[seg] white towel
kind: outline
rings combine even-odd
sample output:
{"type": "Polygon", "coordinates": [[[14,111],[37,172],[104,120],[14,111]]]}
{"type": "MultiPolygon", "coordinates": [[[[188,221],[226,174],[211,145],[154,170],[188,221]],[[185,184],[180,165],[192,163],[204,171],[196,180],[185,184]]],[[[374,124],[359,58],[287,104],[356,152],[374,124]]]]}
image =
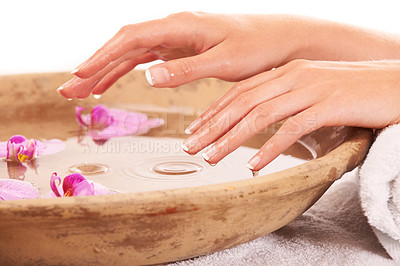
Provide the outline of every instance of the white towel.
{"type": "Polygon", "coordinates": [[[176,266],[189,265],[299,265],[398,265],[386,252],[377,239],[366,218],[363,214],[360,203],[357,174],[356,170],[343,176],[339,181],[335,182],[319,201],[305,213],[286,226],[270,234],[236,247],[200,257],[171,264],[176,266]]]}
{"type": "Polygon", "coordinates": [[[360,170],[360,196],[363,210],[379,240],[391,257],[400,264],[400,124],[388,127],[381,132],[372,146],[360,170]]]}

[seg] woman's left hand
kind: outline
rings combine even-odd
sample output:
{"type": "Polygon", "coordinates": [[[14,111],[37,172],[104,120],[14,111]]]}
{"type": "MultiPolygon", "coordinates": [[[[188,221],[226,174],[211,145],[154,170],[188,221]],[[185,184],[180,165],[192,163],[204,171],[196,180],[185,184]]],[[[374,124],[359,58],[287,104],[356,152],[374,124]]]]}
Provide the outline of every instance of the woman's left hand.
{"type": "Polygon", "coordinates": [[[381,128],[391,124],[400,122],[400,61],[335,62],[320,61],[294,60],[283,66],[260,74],[238,83],[206,110],[188,127],[187,133],[193,133],[183,144],[184,150],[190,154],[195,154],[204,148],[210,145],[202,155],[209,163],[214,164],[236,149],[248,139],[271,125],[287,118],[275,135],[268,140],[248,163],[248,167],[253,170],[261,169],[303,136],[319,128],[329,126],[352,126],[370,128],[381,128]]]}

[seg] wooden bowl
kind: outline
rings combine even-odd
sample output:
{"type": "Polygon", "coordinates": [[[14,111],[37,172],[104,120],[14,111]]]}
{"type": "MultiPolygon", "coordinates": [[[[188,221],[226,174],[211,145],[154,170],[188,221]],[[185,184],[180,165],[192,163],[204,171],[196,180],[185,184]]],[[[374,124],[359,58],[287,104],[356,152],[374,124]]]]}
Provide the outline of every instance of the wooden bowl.
{"type": "MultiPolygon", "coordinates": [[[[251,179],[220,184],[169,190],[103,196],[42,199],[0,202],[0,261],[2,265],[15,264],[34,265],[38,264],[117,265],[152,264],[180,260],[229,248],[265,235],[289,223],[315,203],[331,184],[346,172],[356,167],[364,157],[369,147],[372,136],[371,130],[356,128],[323,128],[303,138],[302,143],[314,150],[317,157],[304,164],[279,172],[251,179]]],[[[6,76],[0,77],[0,99],[1,117],[0,140],[5,142],[11,135],[18,134],[38,138],[66,138],[65,132],[76,125],[74,110],[75,101],[66,101],[54,90],[72,76],[65,73],[53,73],[6,76]]],[[[184,137],[184,129],[195,116],[196,112],[205,108],[209,103],[228,89],[231,84],[212,79],[203,80],[173,89],[160,89],[148,87],[142,71],[134,71],[120,80],[99,101],[107,105],[121,106],[125,104],[152,105],[169,111],[160,113],[168,117],[167,124],[168,130],[157,129],[150,132],[149,136],[163,136],[167,131],[169,137],[184,137]]],[[[260,147],[271,134],[276,131],[279,126],[274,126],[247,142],[247,146],[260,147]]],[[[297,142],[284,153],[302,158],[311,158],[309,150],[297,142]]],[[[92,100],[78,103],[89,106],[99,102],[92,100]]]]}

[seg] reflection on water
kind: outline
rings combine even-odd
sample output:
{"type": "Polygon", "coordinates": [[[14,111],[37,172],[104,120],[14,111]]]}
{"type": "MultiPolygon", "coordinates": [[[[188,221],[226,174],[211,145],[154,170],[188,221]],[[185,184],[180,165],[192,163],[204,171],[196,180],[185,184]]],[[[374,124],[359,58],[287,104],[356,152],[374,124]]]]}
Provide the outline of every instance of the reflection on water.
{"type": "Polygon", "coordinates": [[[66,171],[70,173],[79,173],[85,176],[88,175],[96,175],[103,174],[109,171],[110,169],[111,168],[106,165],[102,164],[85,162],[85,163],[78,164],[67,168],[66,171]]]}
{"type": "Polygon", "coordinates": [[[169,161],[156,164],[155,166],[151,168],[152,171],[158,174],[165,175],[184,175],[193,174],[198,172],[202,170],[204,168],[200,165],[192,162],[187,162],[183,160],[181,161],[169,161]]]}
{"type": "MultiPolygon", "coordinates": [[[[71,173],[81,173],[89,179],[101,184],[114,191],[123,193],[170,189],[184,187],[197,186],[220,183],[251,178],[256,175],[245,166],[247,162],[258,150],[251,148],[241,147],[213,167],[203,160],[201,154],[191,156],[182,151],[181,146],[182,140],[173,138],[160,138],[140,136],[130,136],[114,138],[98,146],[90,137],[68,138],[65,150],[55,154],[40,156],[36,162],[31,162],[28,168],[24,165],[4,161],[0,161],[0,177],[6,177],[23,180],[34,183],[39,189],[41,195],[47,194],[50,190],[50,178],[53,172],[57,172],[59,176],[65,176],[71,173]]],[[[301,164],[304,160],[285,155],[281,155],[266,167],[260,171],[260,175],[266,174],[282,170],[301,164]]]]}
{"type": "MultiPolygon", "coordinates": [[[[7,165],[7,169],[9,178],[12,179],[24,180],[25,178],[25,173],[27,172],[27,168],[23,163],[4,159],[7,165]]],[[[39,165],[37,158],[33,160],[29,161],[26,165],[31,169],[37,174],[37,169],[39,165]]]]}
{"type": "Polygon", "coordinates": [[[252,173],[253,177],[258,177],[259,175],[259,171],[256,171],[252,170],[252,173]]]}
{"type": "Polygon", "coordinates": [[[9,178],[12,179],[24,180],[26,171],[27,171],[27,167],[22,164],[23,163],[12,161],[7,161],[7,169],[9,178]]]}

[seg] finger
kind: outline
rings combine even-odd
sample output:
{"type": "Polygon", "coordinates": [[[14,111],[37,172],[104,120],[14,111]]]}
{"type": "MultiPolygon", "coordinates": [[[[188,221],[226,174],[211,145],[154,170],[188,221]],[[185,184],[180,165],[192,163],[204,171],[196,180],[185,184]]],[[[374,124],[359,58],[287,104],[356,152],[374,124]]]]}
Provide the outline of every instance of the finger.
{"type": "Polygon", "coordinates": [[[76,97],[81,96],[78,98],[84,98],[84,94],[85,95],[89,96],[92,89],[96,84],[99,81],[96,76],[88,79],[82,79],[78,77],[75,77],[63,84],[58,90],[59,93],[63,96],[68,99],[72,99],[76,97]]]}
{"type": "Polygon", "coordinates": [[[90,78],[84,79],[77,77],[75,77],[62,85],[60,87],[58,90],[60,94],[69,99],[77,97],[80,98],[85,98],[89,96],[91,91],[97,83],[101,81],[108,73],[118,66],[128,58],[133,57],[135,54],[131,52],[126,54],[126,55],[111,63],[105,68],[100,71],[90,78]]]}
{"type": "Polygon", "coordinates": [[[214,164],[218,162],[227,155],[238,148],[243,143],[250,138],[263,130],[267,127],[273,124],[285,119],[290,116],[298,113],[308,108],[313,104],[311,100],[303,101],[299,101],[297,98],[297,93],[289,93],[277,98],[262,104],[253,109],[249,114],[234,127],[206,150],[203,154],[203,156],[209,163],[214,164]]]}
{"type": "Polygon", "coordinates": [[[234,99],[222,110],[216,114],[183,143],[186,148],[186,151],[191,154],[195,154],[202,149],[219,138],[227,132],[250,112],[255,107],[274,98],[289,92],[293,84],[291,84],[292,80],[287,80],[285,76],[284,76],[261,85],[253,89],[244,92],[240,94],[234,99]]]}
{"type": "Polygon", "coordinates": [[[150,51],[150,52],[158,56],[158,59],[160,59],[164,61],[167,61],[181,58],[186,57],[188,57],[196,55],[198,53],[192,48],[194,47],[179,47],[175,48],[167,47],[160,45],[161,46],[153,47],[150,51]]]}
{"type": "Polygon", "coordinates": [[[252,170],[257,171],[264,167],[298,140],[303,136],[312,132],[324,126],[324,119],[322,113],[323,110],[318,104],[300,113],[284,122],[275,135],[271,137],[249,161],[247,167],[252,170]]]}
{"type": "Polygon", "coordinates": [[[277,78],[282,75],[282,71],[278,71],[274,70],[267,71],[237,83],[229,90],[225,94],[219,98],[205,110],[186,128],[185,133],[188,134],[192,134],[195,132],[216,114],[222,110],[228,105],[237,97],[242,93],[254,88],[273,79],[277,78]]]}
{"type": "Polygon", "coordinates": [[[153,60],[157,59],[157,55],[155,55],[151,53],[148,53],[138,58],[134,58],[123,62],[115,68],[109,73],[100,80],[94,87],[92,91],[92,94],[96,95],[100,95],[102,94],[121,77],[136,67],[137,65],[153,61],[153,60]]]}
{"type": "Polygon", "coordinates": [[[194,38],[198,38],[197,30],[201,31],[201,28],[192,27],[192,23],[183,23],[179,17],[178,19],[167,17],[167,18],[149,21],[141,23],[129,25],[122,27],[117,34],[113,37],[87,60],[77,67],[73,72],[76,76],[83,78],[87,78],[92,76],[112,62],[123,56],[130,51],[134,51],[138,54],[144,54],[152,48],[163,44],[168,46],[179,47],[187,47],[195,45],[203,45],[193,40],[194,38]]]}
{"type": "Polygon", "coordinates": [[[209,77],[219,77],[219,75],[223,75],[223,72],[229,70],[229,63],[225,56],[223,47],[214,47],[206,52],[198,55],[193,56],[169,61],[150,67],[146,72],[146,77],[150,85],[157,87],[174,87],[199,79],[209,77]]]}
{"type": "Polygon", "coordinates": [[[214,103],[210,106],[197,118],[189,125],[185,131],[186,134],[192,134],[195,132],[210,119],[217,113],[219,112],[229,104],[240,94],[256,87],[271,80],[276,79],[288,72],[296,66],[289,63],[285,65],[269,71],[264,72],[242,81],[234,85],[226,94],[221,97],[214,103]]]}

